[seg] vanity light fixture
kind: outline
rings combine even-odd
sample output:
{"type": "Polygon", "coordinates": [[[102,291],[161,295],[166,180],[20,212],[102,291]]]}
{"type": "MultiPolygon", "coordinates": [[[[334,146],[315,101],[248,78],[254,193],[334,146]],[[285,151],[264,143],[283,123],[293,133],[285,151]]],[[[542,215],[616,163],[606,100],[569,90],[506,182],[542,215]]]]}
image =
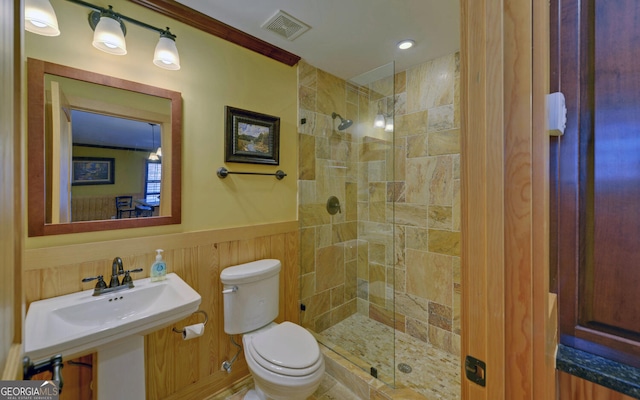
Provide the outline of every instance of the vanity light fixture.
{"type": "Polygon", "coordinates": [[[158,67],[170,70],[176,70],[180,69],[180,61],[178,52],[175,41],[176,36],[169,31],[169,26],[165,29],[167,30],[160,33],[160,38],[155,49],[153,62],[158,67]]]}
{"type": "Polygon", "coordinates": [[[415,41],[410,39],[405,39],[407,40],[400,41],[397,45],[398,48],[402,50],[406,50],[409,49],[415,45],[415,41]]]}
{"type": "Polygon", "coordinates": [[[25,29],[30,32],[45,36],[56,36],[60,35],[56,14],[49,0],[26,0],[24,12],[25,14],[25,29]]]}
{"type": "Polygon", "coordinates": [[[378,113],[375,118],[374,123],[374,128],[383,128],[387,132],[392,132],[394,128],[393,115],[391,114],[387,115],[380,113],[378,113]]]}
{"type": "Polygon", "coordinates": [[[393,118],[390,114],[387,118],[386,116],[386,121],[384,129],[385,132],[393,132],[394,127],[394,123],[393,118]]]}
{"type": "Polygon", "coordinates": [[[383,128],[385,125],[385,118],[383,114],[379,113],[378,113],[375,118],[374,123],[374,127],[377,128],[383,128]]]}
{"type": "MultiPolygon", "coordinates": [[[[160,35],[154,54],[153,63],[160,68],[171,70],[180,70],[180,60],[175,41],[176,37],[170,32],[169,27],[162,29],[113,11],[112,6],[107,9],[81,0],[66,0],[72,3],[92,9],[89,15],[89,24],[94,31],[93,46],[100,50],[110,54],[121,55],[127,54],[125,37],[126,31],[125,21],[156,32],[160,35]]],[[[60,34],[54,10],[48,0],[26,0],[25,9],[25,29],[31,32],[47,36],[56,36],[60,34]],[[53,17],[44,18],[44,15],[52,15],[53,17]],[[41,25],[41,29],[37,29],[41,25]]]]}
{"type": "Polygon", "coordinates": [[[126,31],[126,27],[116,13],[112,11],[112,6],[109,6],[109,9],[99,12],[95,11],[91,12],[89,19],[90,25],[94,31],[94,35],[92,44],[97,49],[110,54],[119,55],[123,55],[127,54],[125,37],[126,31]]]}
{"type": "Polygon", "coordinates": [[[378,105],[378,110],[376,116],[374,120],[374,128],[383,128],[385,125],[385,117],[382,111],[382,102],[378,100],[377,107],[378,105]]]}

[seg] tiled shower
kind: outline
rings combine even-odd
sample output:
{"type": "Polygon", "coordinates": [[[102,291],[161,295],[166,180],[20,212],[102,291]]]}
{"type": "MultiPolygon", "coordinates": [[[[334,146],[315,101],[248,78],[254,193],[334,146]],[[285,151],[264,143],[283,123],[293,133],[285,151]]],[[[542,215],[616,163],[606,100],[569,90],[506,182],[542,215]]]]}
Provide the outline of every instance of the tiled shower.
{"type": "MultiPolygon", "coordinates": [[[[393,368],[401,360],[399,337],[411,339],[414,346],[439,351],[457,363],[460,351],[460,210],[459,53],[453,53],[413,67],[405,71],[395,72],[392,64],[376,69],[387,73],[363,84],[365,74],[347,82],[301,61],[298,66],[299,138],[299,214],[301,241],[301,320],[303,325],[317,334],[319,340],[363,368],[377,374],[386,384],[397,385],[399,372],[393,368]],[[352,337],[368,337],[361,324],[363,317],[388,329],[375,328],[375,345],[352,350],[345,339],[335,339],[334,332],[354,330],[352,337]],[[394,127],[392,131],[373,127],[373,121],[379,113],[392,120],[394,127]],[[355,122],[345,132],[337,129],[339,121],[330,118],[334,112],[355,122]],[[340,212],[333,215],[327,212],[326,203],[332,195],[340,201],[340,212]]],[[[421,378],[403,376],[402,382],[421,378]]]]}

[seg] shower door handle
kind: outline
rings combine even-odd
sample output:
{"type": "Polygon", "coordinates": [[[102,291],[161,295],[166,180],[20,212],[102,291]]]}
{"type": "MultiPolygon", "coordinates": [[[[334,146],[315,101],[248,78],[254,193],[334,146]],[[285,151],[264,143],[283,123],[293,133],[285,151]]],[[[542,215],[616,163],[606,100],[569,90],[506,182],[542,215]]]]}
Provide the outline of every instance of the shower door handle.
{"type": "Polygon", "coordinates": [[[465,374],[468,379],[477,384],[483,387],[487,386],[486,385],[486,363],[483,361],[475,358],[471,356],[467,355],[465,359],[465,374]]]}

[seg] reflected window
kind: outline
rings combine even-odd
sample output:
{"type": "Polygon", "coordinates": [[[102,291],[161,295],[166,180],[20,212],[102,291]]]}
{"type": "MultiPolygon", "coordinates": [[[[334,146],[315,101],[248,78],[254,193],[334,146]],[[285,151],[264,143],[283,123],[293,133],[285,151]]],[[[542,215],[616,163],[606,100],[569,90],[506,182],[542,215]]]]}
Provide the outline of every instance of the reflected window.
{"type": "Polygon", "coordinates": [[[149,161],[149,159],[146,163],[145,186],[145,202],[159,202],[160,198],[161,181],[162,167],[161,162],[157,161],[149,161]]]}

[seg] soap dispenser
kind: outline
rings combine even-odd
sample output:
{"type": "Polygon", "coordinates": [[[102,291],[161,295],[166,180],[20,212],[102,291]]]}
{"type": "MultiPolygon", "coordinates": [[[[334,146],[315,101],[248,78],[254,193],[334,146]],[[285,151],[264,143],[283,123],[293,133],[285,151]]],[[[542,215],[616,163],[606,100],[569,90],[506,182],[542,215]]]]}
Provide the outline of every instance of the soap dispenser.
{"type": "Polygon", "coordinates": [[[158,281],[166,279],[166,262],[162,259],[162,255],[163,249],[157,249],[156,261],[151,265],[151,273],[150,277],[152,282],[158,281]]]}

